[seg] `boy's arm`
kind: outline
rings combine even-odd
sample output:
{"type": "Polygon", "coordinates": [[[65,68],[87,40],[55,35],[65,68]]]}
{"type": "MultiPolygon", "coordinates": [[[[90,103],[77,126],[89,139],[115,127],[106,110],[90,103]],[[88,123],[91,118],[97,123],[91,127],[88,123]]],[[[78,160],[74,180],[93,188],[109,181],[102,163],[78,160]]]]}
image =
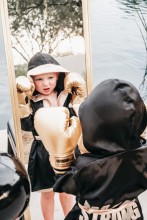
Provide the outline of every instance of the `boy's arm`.
{"type": "Polygon", "coordinates": [[[28,115],[30,116],[24,118],[20,118],[21,125],[21,129],[24,131],[30,131],[34,133],[34,118],[33,114],[28,115]]]}

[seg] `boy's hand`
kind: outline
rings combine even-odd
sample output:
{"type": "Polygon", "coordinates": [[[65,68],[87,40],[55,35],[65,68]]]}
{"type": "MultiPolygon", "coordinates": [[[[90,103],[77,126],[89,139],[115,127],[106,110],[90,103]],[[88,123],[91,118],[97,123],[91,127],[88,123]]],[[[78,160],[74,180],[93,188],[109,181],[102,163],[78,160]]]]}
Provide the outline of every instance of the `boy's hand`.
{"type": "Polygon", "coordinates": [[[30,99],[33,93],[35,88],[34,84],[30,82],[28,78],[24,76],[20,76],[16,78],[16,84],[18,100],[20,112],[20,117],[23,118],[28,116],[31,112],[30,103],[30,99]]]}

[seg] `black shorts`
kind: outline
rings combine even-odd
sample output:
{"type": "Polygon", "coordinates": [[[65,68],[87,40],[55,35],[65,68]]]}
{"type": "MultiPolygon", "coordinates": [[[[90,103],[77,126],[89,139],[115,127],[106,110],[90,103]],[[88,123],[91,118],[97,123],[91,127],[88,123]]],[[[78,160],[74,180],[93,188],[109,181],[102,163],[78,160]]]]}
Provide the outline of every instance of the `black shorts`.
{"type": "Polygon", "coordinates": [[[55,182],[55,174],[51,165],[49,161],[49,154],[45,148],[40,140],[35,140],[32,145],[30,152],[28,166],[28,171],[31,183],[32,192],[36,191],[49,189],[52,188],[55,182]]]}

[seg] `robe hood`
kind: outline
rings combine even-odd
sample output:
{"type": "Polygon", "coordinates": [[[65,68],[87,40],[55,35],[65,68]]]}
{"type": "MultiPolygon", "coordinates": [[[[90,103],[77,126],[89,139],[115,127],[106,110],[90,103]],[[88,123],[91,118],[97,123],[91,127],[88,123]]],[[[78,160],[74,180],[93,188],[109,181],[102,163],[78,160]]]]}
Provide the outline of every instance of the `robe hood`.
{"type": "Polygon", "coordinates": [[[45,53],[39,52],[37,52],[30,60],[28,63],[28,69],[27,76],[31,82],[32,80],[32,76],[43,74],[47,73],[56,72],[60,73],[58,78],[57,85],[55,89],[59,93],[64,90],[64,79],[66,74],[70,72],[70,71],[61,66],[51,55],[45,53]]]}
{"type": "Polygon", "coordinates": [[[101,157],[110,156],[117,153],[123,152],[127,150],[132,150],[137,148],[141,146],[140,140],[140,136],[146,127],[147,119],[146,107],[138,91],[135,86],[128,82],[123,80],[115,79],[109,79],[104,81],[97,85],[91,93],[85,100],[81,105],[79,111],[79,115],[81,123],[83,135],[83,142],[85,147],[88,151],[101,157]]]}
{"type": "Polygon", "coordinates": [[[68,73],[69,73],[69,70],[66,69],[59,64],[53,57],[48,54],[42,53],[43,52],[39,52],[35,54],[30,60],[28,64],[28,69],[27,76],[39,75],[41,74],[53,72],[68,73]]]}

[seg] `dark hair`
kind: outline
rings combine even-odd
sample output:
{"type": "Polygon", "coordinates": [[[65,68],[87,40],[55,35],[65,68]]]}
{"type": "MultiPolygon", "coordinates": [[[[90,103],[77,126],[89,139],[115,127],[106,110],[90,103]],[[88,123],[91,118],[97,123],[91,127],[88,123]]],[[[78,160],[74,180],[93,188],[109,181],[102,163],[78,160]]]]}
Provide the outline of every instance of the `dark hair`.
{"type": "Polygon", "coordinates": [[[56,90],[58,94],[62,91],[64,90],[64,83],[65,73],[60,73],[58,78],[56,87],[55,88],[55,92],[56,90]]]}

